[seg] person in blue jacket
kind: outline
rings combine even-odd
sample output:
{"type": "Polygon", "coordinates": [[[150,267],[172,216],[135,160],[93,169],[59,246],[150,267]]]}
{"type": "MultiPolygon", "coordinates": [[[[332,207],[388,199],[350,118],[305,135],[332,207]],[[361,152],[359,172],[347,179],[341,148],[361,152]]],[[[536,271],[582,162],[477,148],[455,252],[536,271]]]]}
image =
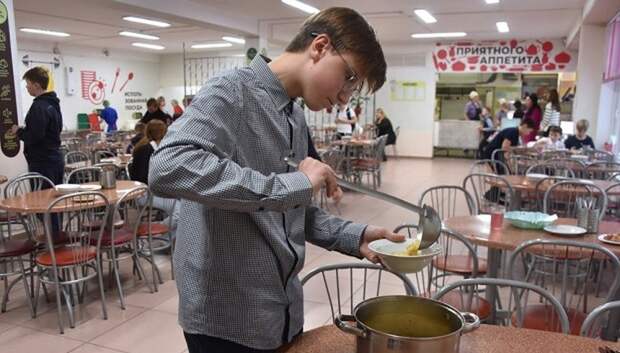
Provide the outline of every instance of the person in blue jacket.
{"type": "Polygon", "coordinates": [[[107,132],[113,132],[117,130],[117,126],[116,123],[118,119],[118,115],[116,110],[110,106],[109,100],[104,100],[103,103],[104,108],[100,114],[101,119],[106,123],[107,127],[107,132]]]}

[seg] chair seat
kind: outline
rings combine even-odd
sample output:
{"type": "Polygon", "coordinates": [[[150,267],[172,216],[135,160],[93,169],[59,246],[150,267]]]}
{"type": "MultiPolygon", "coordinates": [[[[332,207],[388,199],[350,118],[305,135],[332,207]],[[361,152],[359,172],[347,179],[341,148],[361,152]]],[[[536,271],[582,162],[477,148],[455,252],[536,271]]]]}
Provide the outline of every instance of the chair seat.
{"type": "MultiPolygon", "coordinates": [[[[473,260],[471,256],[463,255],[449,255],[445,257],[440,256],[433,259],[432,263],[434,267],[443,271],[453,273],[464,275],[471,274],[473,269],[473,260]]],[[[478,259],[478,274],[485,274],[487,271],[487,263],[486,259],[478,259]]]]}
{"type": "MultiPolygon", "coordinates": [[[[161,235],[169,233],[169,229],[167,225],[162,223],[151,223],[151,235],[153,236],[157,235],[161,235]]],[[[147,237],[149,234],[149,227],[148,223],[143,223],[138,226],[137,235],[139,237],[147,237]]]]}
{"type": "MultiPolygon", "coordinates": [[[[59,266],[67,266],[79,264],[95,259],[97,254],[96,248],[93,246],[86,247],[82,246],[64,246],[54,250],[57,264],[59,266]]],[[[36,260],[37,264],[48,267],[53,265],[50,251],[46,251],[36,256],[36,260]]]]}
{"type": "MultiPolygon", "coordinates": [[[[103,221],[99,219],[97,219],[92,221],[88,221],[88,220],[83,223],[82,227],[87,230],[100,230],[102,223],[103,225],[103,221]]],[[[122,228],[125,224],[123,220],[121,219],[115,219],[113,225],[116,229],[122,228]]]]}
{"type": "Polygon", "coordinates": [[[30,253],[35,250],[35,244],[32,240],[28,239],[5,239],[0,245],[0,257],[12,257],[25,255],[30,253]]]}
{"type": "MultiPolygon", "coordinates": [[[[523,315],[523,328],[554,332],[561,332],[561,327],[557,313],[555,313],[551,305],[539,304],[541,305],[528,305],[525,309],[523,315]]],[[[586,314],[572,308],[567,310],[567,314],[569,319],[570,334],[579,336],[581,327],[586,317],[586,314]]],[[[511,320],[513,325],[517,327],[517,318],[516,313],[514,313],[511,320]]]]}
{"type": "Polygon", "coordinates": [[[5,212],[0,212],[0,223],[12,222],[16,222],[18,221],[18,217],[14,214],[12,214],[5,212]]]}
{"type": "MultiPolygon", "coordinates": [[[[106,230],[103,234],[101,240],[101,246],[108,247],[114,245],[119,245],[127,243],[131,241],[133,237],[131,231],[125,228],[122,228],[114,231],[114,243],[112,243],[112,235],[110,231],[106,230]]],[[[97,238],[91,238],[90,241],[94,247],[97,243],[97,238]]]]}
{"type": "Polygon", "coordinates": [[[490,303],[485,299],[479,295],[475,294],[472,299],[471,306],[467,307],[468,294],[464,294],[459,290],[453,290],[444,295],[439,301],[447,304],[452,306],[456,309],[462,312],[471,312],[477,315],[482,321],[490,316],[492,308],[490,303]]]}

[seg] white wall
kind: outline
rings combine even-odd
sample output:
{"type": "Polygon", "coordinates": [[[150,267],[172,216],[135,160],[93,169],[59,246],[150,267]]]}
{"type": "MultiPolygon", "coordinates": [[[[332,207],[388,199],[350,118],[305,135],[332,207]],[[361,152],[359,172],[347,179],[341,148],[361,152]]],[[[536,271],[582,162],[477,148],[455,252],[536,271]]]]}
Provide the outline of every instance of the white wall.
{"type": "MultiPolygon", "coordinates": [[[[599,137],[597,124],[599,113],[599,104],[605,60],[605,27],[593,25],[582,25],[581,30],[579,44],[580,45],[577,66],[577,80],[576,85],[577,89],[573,109],[573,120],[587,119],[590,123],[590,128],[589,133],[595,140],[595,146],[601,146],[604,141],[599,137]]],[[[605,130],[601,130],[601,135],[604,131],[605,130]]]]}
{"type": "MultiPolygon", "coordinates": [[[[134,123],[131,119],[131,114],[135,111],[145,112],[145,103],[135,103],[129,99],[141,99],[145,100],[156,95],[160,86],[160,73],[159,56],[137,53],[110,52],[106,57],[100,50],[80,47],[59,47],[60,54],[54,54],[52,45],[46,43],[28,42],[18,42],[20,62],[23,55],[28,55],[31,60],[49,62],[55,57],[60,60],[60,66],[54,69],[52,65],[35,63],[27,66],[18,62],[19,72],[19,77],[30,68],[37,65],[41,65],[52,69],[54,80],[54,89],[59,96],[65,129],[72,130],[77,128],[77,113],[90,113],[93,109],[102,108],[102,104],[95,104],[89,100],[82,97],[82,89],[80,71],[85,70],[91,70],[96,72],[96,78],[104,83],[104,93],[105,97],[117,111],[119,115],[118,128],[131,129],[134,123]],[[65,77],[65,67],[74,67],[74,74],[70,77],[65,77]],[[75,89],[75,95],[67,95],[67,85],[72,85],[75,89]],[[127,82],[122,92],[118,91],[128,79],[129,73],[133,73],[133,78],[127,82]],[[120,71],[112,93],[117,68],[120,71]],[[142,97],[125,95],[137,93],[142,97]]],[[[22,124],[26,113],[32,102],[32,98],[28,94],[22,80],[22,105],[24,112],[20,118],[22,124]]]]}
{"type": "Polygon", "coordinates": [[[431,59],[429,54],[426,61],[427,65],[423,67],[400,66],[389,66],[387,72],[387,79],[385,84],[376,94],[376,108],[383,108],[395,129],[400,125],[400,135],[397,141],[397,147],[399,156],[432,158],[433,152],[433,140],[435,97],[436,75],[435,71],[430,65],[431,59]],[[407,81],[423,81],[426,85],[425,99],[421,101],[393,101],[390,96],[390,80],[407,81]]]}

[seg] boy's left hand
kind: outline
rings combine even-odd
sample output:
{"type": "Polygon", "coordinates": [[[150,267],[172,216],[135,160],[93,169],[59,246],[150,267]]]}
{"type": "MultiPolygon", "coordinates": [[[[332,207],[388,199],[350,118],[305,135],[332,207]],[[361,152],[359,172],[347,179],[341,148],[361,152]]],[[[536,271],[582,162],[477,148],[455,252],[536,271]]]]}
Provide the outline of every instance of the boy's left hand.
{"type": "Polygon", "coordinates": [[[364,232],[362,241],[360,245],[360,254],[373,263],[380,263],[378,255],[370,250],[368,246],[369,243],[375,240],[386,238],[387,239],[394,242],[402,242],[405,240],[405,236],[400,234],[393,233],[387,229],[373,226],[369,225],[364,232]]]}

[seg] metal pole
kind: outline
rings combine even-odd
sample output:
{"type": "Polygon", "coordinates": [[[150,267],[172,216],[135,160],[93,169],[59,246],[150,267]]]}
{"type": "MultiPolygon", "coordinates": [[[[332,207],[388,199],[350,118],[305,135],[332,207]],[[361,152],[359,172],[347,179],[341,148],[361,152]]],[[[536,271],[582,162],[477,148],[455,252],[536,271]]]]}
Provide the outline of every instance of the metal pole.
{"type": "Polygon", "coordinates": [[[187,97],[187,82],[186,78],[187,70],[186,55],[185,42],[183,42],[183,69],[184,73],[183,77],[184,83],[184,98],[187,97]]]}

